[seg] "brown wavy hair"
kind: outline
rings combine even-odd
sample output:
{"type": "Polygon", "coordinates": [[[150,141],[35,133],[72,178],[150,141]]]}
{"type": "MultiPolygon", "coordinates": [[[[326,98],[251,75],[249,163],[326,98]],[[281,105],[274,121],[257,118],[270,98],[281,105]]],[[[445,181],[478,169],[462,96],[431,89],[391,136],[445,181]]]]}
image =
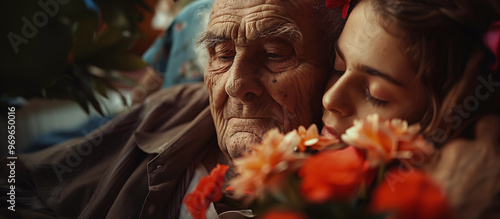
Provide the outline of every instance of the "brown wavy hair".
{"type": "MultiPolygon", "coordinates": [[[[423,132],[428,138],[440,145],[448,140],[459,136],[466,137],[471,137],[470,125],[482,115],[500,112],[500,102],[498,88],[492,85],[488,86],[486,82],[500,83],[500,73],[492,73],[487,67],[494,61],[494,56],[483,43],[483,36],[493,22],[500,21],[500,1],[496,0],[362,0],[370,3],[378,14],[381,24],[388,32],[400,38],[402,47],[417,75],[417,79],[422,80],[430,97],[431,102],[421,122],[425,128],[423,132]]],[[[352,1],[351,10],[354,6],[361,1],[352,1]]]]}

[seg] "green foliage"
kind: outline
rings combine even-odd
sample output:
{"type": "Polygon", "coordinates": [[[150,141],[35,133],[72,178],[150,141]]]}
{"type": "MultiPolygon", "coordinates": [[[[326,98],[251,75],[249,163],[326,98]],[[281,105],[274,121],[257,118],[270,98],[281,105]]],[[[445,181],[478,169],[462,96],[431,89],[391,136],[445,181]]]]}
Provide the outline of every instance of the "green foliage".
{"type": "Polygon", "coordinates": [[[3,21],[5,26],[2,30],[3,37],[1,55],[2,64],[0,78],[0,98],[21,96],[28,99],[37,97],[74,100],[88,113],[90,105],[102,114],[101,106],[96,97],[97,93],[107,98],[106,91],[110,89],[117,91],[110,83],[115,82],[131,85],[135,83],[121,75],[118,71],[131,71],[140,69],[146,66],[140,57],[126,52],[141,35],[137,25],[143,18],[137,7],[148,8],[142,0],[96,0],[95,3],[99,6],[100,14],[94,10],[88,9],[83,0],[45,0],[37,1],[19,0],[6,2],[3,21]]]}

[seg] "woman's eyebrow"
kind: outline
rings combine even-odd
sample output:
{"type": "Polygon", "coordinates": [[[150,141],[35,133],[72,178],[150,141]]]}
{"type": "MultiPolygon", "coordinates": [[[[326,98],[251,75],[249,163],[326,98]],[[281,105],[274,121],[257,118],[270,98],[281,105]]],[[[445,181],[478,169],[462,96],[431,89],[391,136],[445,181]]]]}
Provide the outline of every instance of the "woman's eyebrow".
{"type": "MultiPolygon", "coordinates": [[[[380,77],[390,82],[391,83],[401,87],[405,87],[403,83],[400,82],[388,74],[380,71],[368,66],[360,64],[359,64],[355,66],[356,69],[364,73],[374,76],[380,77]]],[[[337,41],[334,46],[335,49],[340,58],[345,61],[344,55],[338,44],[338,41],[337,41]]]]}
{"type": "Polygon", "coordinates": [[[404,84],[400,82],[388,74],[381,72],[371,67],[365,65],[359,64],[355,66],[355,68],[362,72],[373,76],[380,77],[390,82],[391,83],[401,87],[405,87],[404,84]]]}

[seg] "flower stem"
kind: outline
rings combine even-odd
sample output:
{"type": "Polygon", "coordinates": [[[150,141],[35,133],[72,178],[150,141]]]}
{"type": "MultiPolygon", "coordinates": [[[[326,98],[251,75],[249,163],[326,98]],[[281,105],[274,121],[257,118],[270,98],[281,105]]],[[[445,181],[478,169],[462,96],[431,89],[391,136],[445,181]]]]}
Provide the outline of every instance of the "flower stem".
{"type": "Polygon", "coordinates": [[[379,168],[378,169],[377,180],[377,184],[379,184],[383,181],[386,167],[384,163],[382,166],[381,164],[379,168]]]}

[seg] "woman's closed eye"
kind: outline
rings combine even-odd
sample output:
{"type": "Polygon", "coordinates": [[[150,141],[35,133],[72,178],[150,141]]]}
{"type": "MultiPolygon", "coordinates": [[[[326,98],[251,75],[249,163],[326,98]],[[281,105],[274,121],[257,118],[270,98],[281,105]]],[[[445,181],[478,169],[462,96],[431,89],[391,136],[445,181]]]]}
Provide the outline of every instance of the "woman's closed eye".
{"type": "Polygon", "coordinates": [[[376,98],[372,96],[370,91],[369,88],[366,88],[365,91],[365,100],[374,105],[375,106],[384,107],[390,102],[382,100],[376,98]]]}

